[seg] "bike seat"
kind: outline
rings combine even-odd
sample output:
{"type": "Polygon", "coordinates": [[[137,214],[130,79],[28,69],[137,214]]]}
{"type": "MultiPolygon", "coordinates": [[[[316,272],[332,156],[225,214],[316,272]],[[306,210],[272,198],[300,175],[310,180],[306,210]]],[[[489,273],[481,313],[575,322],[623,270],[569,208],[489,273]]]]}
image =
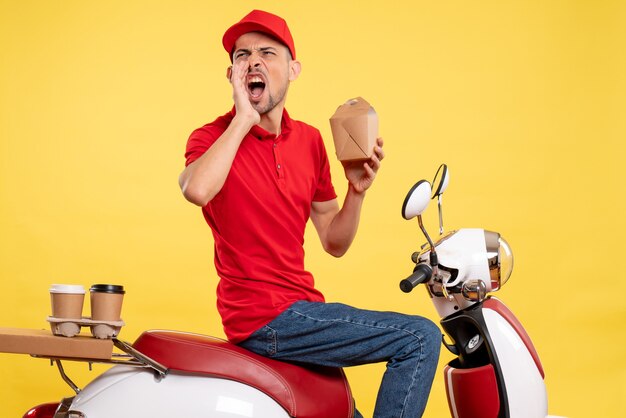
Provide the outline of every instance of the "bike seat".
{"type": "Polygon", "coordinates": [[[264,357],[218,338],[190,333],[159,330],[151,330],[143,333],[132,345],[135,349],[171,370],[203,374],[236,381],[253,387],[265,393],[281,405],[292,418],[352,418],[354,413],[352,395],[343,370],[339,368],[301,366],[264,357]]]}

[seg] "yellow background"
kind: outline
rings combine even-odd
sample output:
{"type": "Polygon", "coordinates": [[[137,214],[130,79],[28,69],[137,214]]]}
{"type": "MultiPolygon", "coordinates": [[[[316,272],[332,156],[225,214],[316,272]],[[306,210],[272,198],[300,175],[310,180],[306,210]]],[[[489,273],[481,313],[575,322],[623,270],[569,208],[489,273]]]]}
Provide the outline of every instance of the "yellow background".
{"type": "MultiPolygon", "coordinates": [[[[324,254],[312,227],[306,234],[307,265],[330,301],[341,301],[365,308],[415,313],[438,319],[423,289],[405,296],[397,285],[411,270],[410,254],[423,242],[415,222],[404,222],[399,211],[406,192],[418,178],[431,179],[440,162],[449,164],[452,181],[443,202],[447,228],[483,227],[503,233],[517,258],[512,279],[499,294],[527,328],[545,367],[551,414],[573,417],[624,417],[626,392],[624,269],[626,129],[626,5],[619,1],[306,1],[23,1],[0,1],[0,327],[47,328],[49,284],[116,282],[127,287],[121,337],[132,342],[144,329],[169,328],[223,336],[215,305],[216,277],[212,262],[212,239],[199,210],[182,198],[177,183],[188,133],[230,109],[231,101],[225,70],[229,62],[220,42],[224,30],[254,7],[281,14],[289,22],[303,66],[302,76],[292,85],[287,106],[292,116],[320,127],[331,156],[334,152],[328,121],[337,106],[353,96],[364,96],[378,111],[387,156],[376,183],[368,195],[357,240],[347,255],[339,260],[324,254]]],[[[2,417],[17,417],[34,405],[72,394],[48,362],[22,355],[0,354],[2,417]]],[[[366,416],[371,415],[383,364],[347,370],[359,407],[366,416]]],[[[440,367],[425,417],[448,416],[440,367]]],[[[82,386],[105,368],[71,364],[68,373],[82,386]]],[[[341,167],[333,158],[332,174],[341,199],[347,189],[341,167]]],[[[435,206],[426,213],[426,224],[435,235],[435,206]]],[[[441,366],[452,357],[443,351],[441,366]]]]}

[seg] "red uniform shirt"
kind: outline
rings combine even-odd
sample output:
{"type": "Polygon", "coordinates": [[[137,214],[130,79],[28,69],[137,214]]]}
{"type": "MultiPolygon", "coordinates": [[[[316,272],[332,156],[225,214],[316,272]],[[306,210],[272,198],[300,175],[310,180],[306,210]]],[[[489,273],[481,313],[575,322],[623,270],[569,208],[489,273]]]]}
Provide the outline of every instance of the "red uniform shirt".
{"type": "MultiPolygon", "coordinates": [[[[222,190],[201,210],[213,233],[215,245],[215,265],[220,279],[217,290],[217,305],[227,337],[234,343],[242,341],[255,331],[268,323],[297,300],[324,301],[323,295],[315,289],[313,276],[304,269],[304,233],[313,201],[326,201],[336,198],[330,175],[328,159],[321,136],[318,130],[302,122],[291,119],[284,110],[280,135],[271,134],[256,125],[243,139],[222,190]]],[[[222,134],[235,116],[233,111],[196,130],[190,135],[185,156],[187,165],[199,158],[222,134]]]]}

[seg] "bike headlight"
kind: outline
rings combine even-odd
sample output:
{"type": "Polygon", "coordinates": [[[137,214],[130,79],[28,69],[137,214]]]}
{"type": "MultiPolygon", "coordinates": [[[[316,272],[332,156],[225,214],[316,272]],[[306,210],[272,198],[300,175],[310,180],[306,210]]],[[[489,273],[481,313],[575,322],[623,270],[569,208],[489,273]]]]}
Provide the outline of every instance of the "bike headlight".
{"type": "Polygon", "coordinates": [[[495,291],[501,288],[508,280],[512,272],[513,266],[513,255],[509,244],[498,233],[490,231],[485,231],[485,236],[487,247],[487,255],[490,275],[491,291],[495,291]]]}

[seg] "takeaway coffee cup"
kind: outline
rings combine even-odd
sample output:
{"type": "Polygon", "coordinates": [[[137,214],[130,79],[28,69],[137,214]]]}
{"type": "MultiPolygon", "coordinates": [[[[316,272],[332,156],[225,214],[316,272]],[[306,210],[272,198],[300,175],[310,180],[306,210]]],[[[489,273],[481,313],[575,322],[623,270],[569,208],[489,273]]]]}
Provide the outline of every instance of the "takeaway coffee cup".
{"type": "Polygon", "coordinates": [[[59,318],[77,319],[78,320],[82,319],[82,313],[85,294],[85,288],[81,285],[53,284],[50,288],[51,303],[52,313],[52,317],[59,318]]]}
{"type": "Polygon", "coordinates": [[[123,286],[107,284],[96,284],[90,287],[91,314],[92,313],[91,319],[99,321],[120,321],[123,298],[125,292],[123,286]]]}

